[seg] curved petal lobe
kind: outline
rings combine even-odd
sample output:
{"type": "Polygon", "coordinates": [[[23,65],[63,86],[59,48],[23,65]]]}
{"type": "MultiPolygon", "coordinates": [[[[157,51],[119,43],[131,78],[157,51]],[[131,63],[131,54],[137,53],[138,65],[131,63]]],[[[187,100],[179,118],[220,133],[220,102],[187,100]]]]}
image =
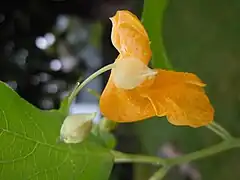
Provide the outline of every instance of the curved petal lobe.
{"type": "Polygon", "coordinates": [[[162,116],[163,112],[165,112],[169,122],[175,125],[187,125],[193,127],[198,127],[206,125],[210,123],[213,119],[214,114],[214,110],[210,103],[208,98],[205,93],[203,89],[204,83],[195,75],[190,73],[176,72],[172,71],[158,70],[158,74],[155,79],[152,85],[148,88],[142,88],[142,92],[143,96],[147,96],[151,101],[157,113],[155,114],[158,116],[162,116]]]}
{"type": "Polygon", "coordinates": [[[142,60],[145,64],[148,64],[152,54],[150,47],[150,42],[147,34],[143,26],[136,16],[128,11],[118,11],[114,17],[110,18],[112,22],[112,32],[111,36],[112,42],[114,46],[118,51],[121,55],[135,57],[142,60]]]}

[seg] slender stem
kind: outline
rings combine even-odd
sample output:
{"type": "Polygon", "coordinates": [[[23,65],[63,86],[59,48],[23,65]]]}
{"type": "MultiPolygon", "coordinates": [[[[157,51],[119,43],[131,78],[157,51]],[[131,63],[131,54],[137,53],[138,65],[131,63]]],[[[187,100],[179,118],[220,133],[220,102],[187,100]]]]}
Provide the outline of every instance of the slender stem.
{"type": "Polygon", "coordinates": [[[150,164],[161,165],[172,166],[180,164],[185,163],[207,157],[230,149],[240,147],[240,138],[234,138],[227,140],[220,143],[207,148],[202,149],[198,151],[188,154],[174,158],[163,159],[158,157],[150,156],[127,154],[120,152],[116,151],[112,151],[112,153],[115,159],[115,163],[145,163],[150,164]]]}
{"type": "Polygon", "coordinates": [[[207,125],[206,127],[221,137],[221,138],[226,140],[227,139],[229,138],[225,137],[225,134],[224,134],[217,129],[212,125],[210,124],[211,125],[207,125]]]}
{"type": "Polygon", "coordinates": [[[225,140],[227,140],[233,138],[227,130],[226,130],[220,125],[215,122],[213,122],[207,126],[206,127],[211,130],[225,140]]]}
{"type": "Polygon", "coordinates": [[[171,165],[176,165],[184,163],[188,163],[188,162],[196,160],[210,156],[218,153],[224,151],[228,150],[233,148],[240,147],[240,139],[230,139],[232,140],[227,140],[220,143],[204,149],[194,152],[189,154],[174,158],[170,159],[167,159],[167,164],[173,166],[171,165]]]}
{"type": "Polygon", "coordinates": [[[108,64],[110,65],[105,66],[94,73],[86,79],[80,84],[78,81],[78,83],[70,95],[68,99],[69,104],[71,104],[76,95],[78,94],[81,89],[91,81],[101,74],[107,71],[112,69],[114,67],[114,63],[112,64],[108,64]]]}
{"type": "Polygon", "coordinates": [[[83,80],[79,78],[79,79],[76,83],[69,97],[70,100],[71,96],[73,96],[74,92],[76,92],[78,88],[81,84],[80,81],[83,80]]]}
{"type": "Polygon", "coordinates": [[[114,162],[117,163],[141,163],[148,164],[163,165],[165,164],[165,160],[158,157],[148,156],[142,155],[128,154],[116,151],[112,151],[112,153],[114,156],[114,162]]]}
{"type": "Polygon", "coordinates": [[[172,167],[166,166],[165,166],[161,168],[152,175],[149,180],[160,180],[164,178],[167,173],[170,169],[172,167]]]}
{"type": "Polygon", "coordinates": [[[211,124],[218,129],[224,134],[226,135],[224,136],[228,136],[231,140],[232,137],[230,133],[224,128],[219,124],[218,123],[213,121],[211,124]]]}

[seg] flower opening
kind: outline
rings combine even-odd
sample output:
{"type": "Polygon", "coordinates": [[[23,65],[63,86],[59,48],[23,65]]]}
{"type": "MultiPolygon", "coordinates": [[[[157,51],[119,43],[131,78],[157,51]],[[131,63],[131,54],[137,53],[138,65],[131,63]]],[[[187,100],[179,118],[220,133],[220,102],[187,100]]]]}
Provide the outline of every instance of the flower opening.
{"type": "Polygon", "coordinates": [[[151,69],[140,60],[134,57],[130,57],[122,58],[121,57],[115,62],[115,66],[112,71],[113,77],[113,81],[115,85],[117,88],[128,89],[133,89],[140,85],[141,84],[147,79],[152,78],[157,74],[157,72],[151,69]]]}

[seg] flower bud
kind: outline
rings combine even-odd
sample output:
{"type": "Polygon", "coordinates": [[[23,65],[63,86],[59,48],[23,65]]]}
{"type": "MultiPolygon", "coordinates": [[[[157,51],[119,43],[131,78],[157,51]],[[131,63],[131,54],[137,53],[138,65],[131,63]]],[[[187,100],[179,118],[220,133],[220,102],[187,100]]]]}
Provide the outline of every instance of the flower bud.
{"type": "Polygon", "coordinates": [[[95,118],[96,114],[97,113],[92,113],[90,114],[78,114],[67,116],[63,123],[61,127],[60,134],[60,140],[61,140],[66,143],[79,143],[86,139],[89,134],[90,134],[92,127],[93,124],[92,121],[95,118]]]}
{"type": "Polygon", "coordinates": [[[117,127],[117,123],[113,121],[109,120],[108,119],[104,117],[104,118],[101,119],[100,124],[99,123],[100,129],[101,131],[105,131],[109,132],[113,130],[117,127]]]}

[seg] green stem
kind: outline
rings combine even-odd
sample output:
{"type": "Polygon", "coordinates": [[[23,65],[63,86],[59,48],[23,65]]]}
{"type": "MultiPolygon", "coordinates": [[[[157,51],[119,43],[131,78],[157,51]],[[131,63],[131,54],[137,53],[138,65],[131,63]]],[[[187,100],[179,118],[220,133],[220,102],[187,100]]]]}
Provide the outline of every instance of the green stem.
{"type": "Polygon", "coordinates": [[[113,68],[115,64],[114,63],[112,64],[108,64],[110,65],[105,66],[94,73],[82,82],[80,85],[79,81],[76,86],[68,98],[68,102],[69,106],[71,104],[73,100],[82,88],[86,85],[91,81],[97,77],[101,74],[107,71],[112,69],[113,68]]]}
{"type": "Polygon", "coordinates": [[[152,175],[149,180],[160,180],[164,178],[167,173],[170,169],[170,167],[169,166],[165,166],[161,168],[152,175]]]}
{"type": "Polygon", "coordinates": [[[215,122],[213,122],[208,125],[206,127],[221,137],[222,139],[227,140],[232,138],[232,137],[228,131],[226,130],[221,126],[215,122]]]}
{"type": "Polygon", "coordinates": [[[112,151],[112,153],[114,157],[114,162],[117,163],[141,163],[148,164],[163,165],[165,164],[165,160],[158,157],[149,156],[141,155],[129,154],[116,151],[112,151]]]}
{"type": "Polygon", "coordinates": [[[167,164],[173,166],[171,165],[176,165],[184,163],[188,163],[188,162],[196,160],[210,156],[220,152],[228,150],[233,148],[240,147],[240,140],[239,138],[237,139],[233,139],[225,141],[224,141],[220,143],[204,149],[194,152],[189,154],[174,158],[170,159],[167,160],[167,164]]]}
{"type": "Polygon", "coordinates": [[[213,121],[211,124],[213,126],[217,129],[222,132],[227,139],[231,139],[232,137],[232,135],[224,128],[219,124],[218,123],[213,121]]]}
{"type": "Polygon", "coordinates": [[[174,158],[163,159],[158,157],[150,156],[127,154],[120,152],[116,151],[112,151],[112,155],[113,154],[115,159],[115,163],[146,163],[150,164],[161,165],[172,166],[180,164],[185,163],[207,157],[233,148],[240,147],[240,138],[231,138],[231,139],[224,141],[220,143],[204,149],[188,154],[174,158]]]}

